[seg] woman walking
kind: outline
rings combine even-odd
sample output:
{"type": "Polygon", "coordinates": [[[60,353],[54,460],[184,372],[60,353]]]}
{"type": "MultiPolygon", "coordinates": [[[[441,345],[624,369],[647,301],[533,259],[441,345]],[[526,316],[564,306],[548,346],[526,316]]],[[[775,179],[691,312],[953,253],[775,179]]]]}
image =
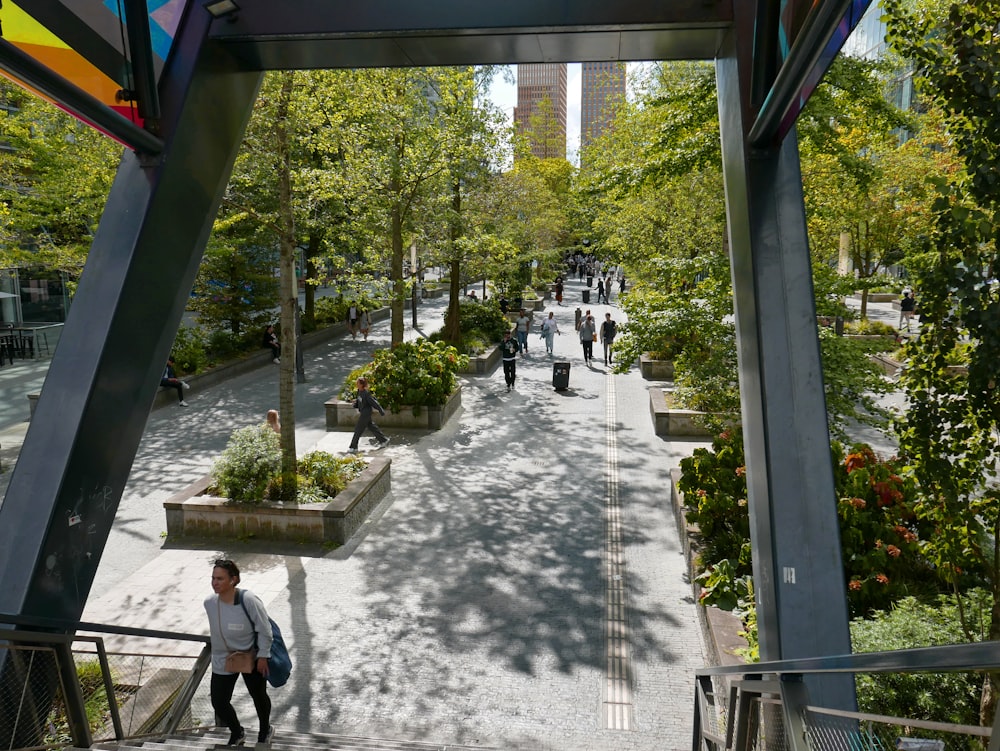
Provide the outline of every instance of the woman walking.
{"type": "Polygon", "coordinates": [[[561,334],[554,318],[554,312],[549,312],[548,318],[544,320],[541,325],[541,332],[546,344],[546,353],[553,354],[554,334],[561,334]]]}
{"type": "Polygon", "coordinates": [[[238,677],[242,674],[243,681],[253,701],[259,721],[258,744],[269,744],[274,734],[274,728],[270,723],[271,703],[267,693],[266,679],[272,641],[272,631],[266,610],[261,600],[250,591],[237,589],[241,572],[232,560],[220,559],[215,561],[212,573],[212,587],[215,593],[205,599],[204,604],[208,616],[212,651],[212,671],[210,687],[211,702],[219,722],[230,730],[229,746],[238,746],[245,742],[246,734],[232,705],[232,697],[238,677]]]}
{"type": "Polygon", "coordinates": [[[592,362],[593,356],[593,343],[597,337],[597,331],[593,317],[588,314],[581,324],[579,331],[580,341],[582,346],[585,362],[588,364],[592,362]]]}

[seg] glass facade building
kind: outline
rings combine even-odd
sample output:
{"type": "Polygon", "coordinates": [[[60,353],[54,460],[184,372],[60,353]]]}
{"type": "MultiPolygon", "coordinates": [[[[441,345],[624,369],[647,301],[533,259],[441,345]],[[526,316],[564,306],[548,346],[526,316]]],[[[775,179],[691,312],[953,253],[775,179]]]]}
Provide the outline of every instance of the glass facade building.
{"type": "Polygon", "coordinates": [[[531,153],[540,158],[566,158],[567,108],[567,65],[563,63],[551,64],[518,64],[517,69],[517,105],[514,111],[514,121],[519,135],[530,134],[531,153]],[[547,101],[549,106],[541,106],[547,101]]]}

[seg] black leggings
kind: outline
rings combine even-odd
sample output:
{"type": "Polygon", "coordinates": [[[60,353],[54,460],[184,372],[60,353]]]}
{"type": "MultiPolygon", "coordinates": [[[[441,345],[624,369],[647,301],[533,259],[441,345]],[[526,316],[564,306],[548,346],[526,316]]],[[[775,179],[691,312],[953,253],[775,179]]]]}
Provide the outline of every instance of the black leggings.
{"type": "Polygon", "coordinates": [[[219,722],[224,725],[233,733],[238,732],[241,728],[240,722],[231,702],[237,679],[241,675],[255,706],[260,725],[259,732],[264,733],[270,726],[271,702],[267,693],[266,678],[255,669],[253,673],[242,673],[224,674],[212,673],[210,688],[211,703],[219,722]]]}

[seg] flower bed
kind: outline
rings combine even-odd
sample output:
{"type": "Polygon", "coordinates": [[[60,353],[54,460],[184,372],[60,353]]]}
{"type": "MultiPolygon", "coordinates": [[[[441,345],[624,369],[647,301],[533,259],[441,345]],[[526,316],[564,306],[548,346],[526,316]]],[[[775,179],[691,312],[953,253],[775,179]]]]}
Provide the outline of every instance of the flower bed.
{"type": "MultiPolygon", "coordinates": [[[[461,386],[456,386],[443,405],[414,407],[404,405],[397,414],[387,410],[384,416],[375,415],[375,421],[381,428],[439,430],[461,405],[461,386]]],[[[325,402],[327,431],[353,430],[358,418],[358,411],[354,408],[353,403],[335,398],[332,398],[325,402]]]]}
{"type": "Polygon", "coordinates": [[[369,466],[330,502],[313,504],[285,504],[281,503],[235,504],[227,499],[206,495],[212,481],[211,475],[204,477],[164,502],[168,538],[229,538],[254,537],[282,541],[343,544],[358,530],[371,511],[391,490],[390,458],[377,457],[370,460],[369,466]]]}

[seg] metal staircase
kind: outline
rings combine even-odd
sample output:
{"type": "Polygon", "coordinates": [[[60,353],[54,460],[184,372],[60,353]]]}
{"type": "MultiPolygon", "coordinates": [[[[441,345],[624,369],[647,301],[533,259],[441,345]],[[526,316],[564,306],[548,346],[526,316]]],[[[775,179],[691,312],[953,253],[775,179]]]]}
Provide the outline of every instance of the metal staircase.
{"type": "MultiPolygon", "coordinates": [[[[283,732],[279,729],[269,747],[272,751],[474,751],[489,751],[487,747],[391,740],[360,737],[305,733],[283,732]]],[[[218,729],[171,735],[141,740],[137,739],[98,743],[90,748],[108,751],[210,751],[232,748],[225,745],[228,738],[228,731],[218,729]]],[[[256,747],[249,741],[244,747],[248,751],[256,747]]],[[[269,746],[257,743],[256,748],[263,750],[269,746]]],[[[71,751],[84,751],[74,747],[71,751]]]]}

